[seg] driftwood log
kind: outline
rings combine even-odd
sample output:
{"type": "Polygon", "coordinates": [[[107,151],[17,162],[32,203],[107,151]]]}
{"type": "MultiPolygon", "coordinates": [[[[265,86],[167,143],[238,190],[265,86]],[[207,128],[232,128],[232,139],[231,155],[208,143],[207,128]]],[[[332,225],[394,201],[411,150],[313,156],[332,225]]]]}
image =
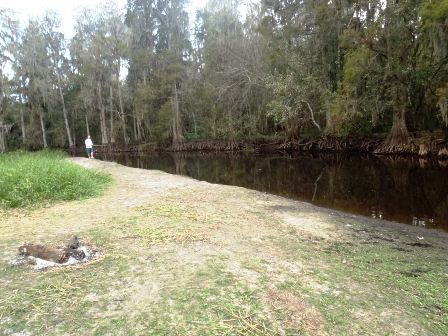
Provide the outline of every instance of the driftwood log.
{"type": "Polygon", "coordinates": [[[26,244],[19,247],[19,253],[24,256],[30,256],[50,261],[57,263],[65,263],[70,258],[70,253],[65,249],[60,249],[44,246],[46,245],[34,244],[26,244]]]}
{"type": "Polygon", "coordinates": [[[30,256],[61,264],[67,262],[71,256],[77,260],[83,260],[86,256],[83,250],[79,250],[80,242],[77,236],[73,235],[68,241],[66,247],[62,248],[57,248],[49,247],[44,245],[36,244],[26,244],[19,247],[19,254],[28,257],[30,256]]]}

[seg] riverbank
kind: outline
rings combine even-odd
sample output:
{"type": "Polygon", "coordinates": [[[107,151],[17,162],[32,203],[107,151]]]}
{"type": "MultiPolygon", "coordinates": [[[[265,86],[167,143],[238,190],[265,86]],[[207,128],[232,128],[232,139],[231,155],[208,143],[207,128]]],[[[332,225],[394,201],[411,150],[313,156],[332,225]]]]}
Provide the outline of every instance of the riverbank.
{"type": "MultiPolygon", "coordinates": [[[[234,152],[245,151],[264,153],[307,153],[311,152],[316,153],[358,153],[384,155],[405,156],[414,156],[422,158],[431,157],[445,160],[448,159],[448,139],[441,132],[429,134],[422,134],[409,139],[409,143],[391,148],[385,148],[384,143],[384,138],[378,137],[339,137],[327,136],[309,139],[305,138],[289,140],[282,139],[242,141],[212,140],[203,140],[187,142],[171,145],[162,145],[154,143],[138,144],[130,144],[126,146],[116,144],[96,145],[95,150],[100,153],[113,152],[132,152],[136,153],[147,152],[190,152],[201,151],[206,152],[215,151],[230,151],[234,152]]],[[[74,152],[81,154],[85,150],[82,148],[77,148],[74,152]]]]}
{"type": "Polygon", "coordinates": [[[242,188],[211,184],[176,175],[125,167],[110,162],[73,158],[77,164],[111,174],[115,182],[103,195],[94,199],[57,204],[44,209],[7,211],[0,214],[1,245],[0,290],[11,295],[0,299],[0,331],[5,334],[61,334],[192,335],[391,335],[444,335],[448,333],[447,253],[448,235],[441,232],[350,215],[271,195],[242,188]],[[37,272],[27,265],[10,266],[19,245],[25,242],[58,243],[65,241],[72,234],[77,234],[83,240],[101,250],[102,258],[85,266],[37,272]]]}

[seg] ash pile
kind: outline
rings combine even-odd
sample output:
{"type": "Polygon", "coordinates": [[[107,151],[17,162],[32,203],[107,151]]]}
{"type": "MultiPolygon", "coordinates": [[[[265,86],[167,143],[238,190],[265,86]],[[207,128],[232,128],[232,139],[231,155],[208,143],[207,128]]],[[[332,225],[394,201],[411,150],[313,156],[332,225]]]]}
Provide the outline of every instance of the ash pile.
{"type": "Polygon", "coordinates": [[[38,244],[25,244],[19,247],[19,254],[13,263],[17,265],[24,264],[29,264],[33,265],[35,269],[44,269],[52,267],[65,266],[73,265],[87,262],[99,256],[99,251],[91,248],[88,246],[83,244],[77,236],[73,234],[64,247],[54,247],[38,244]]]}

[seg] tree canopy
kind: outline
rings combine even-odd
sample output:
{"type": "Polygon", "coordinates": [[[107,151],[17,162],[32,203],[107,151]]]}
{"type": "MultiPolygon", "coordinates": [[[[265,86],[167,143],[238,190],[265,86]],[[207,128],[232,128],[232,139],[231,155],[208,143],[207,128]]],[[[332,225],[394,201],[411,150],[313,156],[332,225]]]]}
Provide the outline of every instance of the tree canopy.
{"type": "Polygon", "coordinates": [[[384,152],[405,149],[413,132],[448,130],[448,0],[354,0],[318,1],[262,0],[249,6],[242,16],[237,0],[211,1],[192,18],[187,13],[185,0],[128,0],[124,11],[110,1],[95,9],[85,9],[77,13],[74,37],[66,39],[60,28],[60,17],[51,11],[20,26],[14,12],[0,7],[0,150],[4,151],[6,146],[19,147],[75,146],[89,133],[98,143],[124,145],[145,143],[180,144],[186,141],[215,139],[244,140],[273,137],[288,138],[329,135],[342,136],[384,134],[384,152]]]}

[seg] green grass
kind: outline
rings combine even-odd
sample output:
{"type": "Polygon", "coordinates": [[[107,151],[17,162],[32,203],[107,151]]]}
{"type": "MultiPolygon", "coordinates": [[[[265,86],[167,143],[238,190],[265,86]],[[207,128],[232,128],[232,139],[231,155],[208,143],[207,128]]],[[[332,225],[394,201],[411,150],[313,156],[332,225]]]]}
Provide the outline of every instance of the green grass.
{"type": "MultiPolygon", "coordinates": [[[[356,316],[356,312],[369,314],[364,324],[357,324],[357,334],[368,334],[373,330],[383,330],[378,334],[388,335],[388,327],[375,318],[383,313],[401,311],[402,321],[414,321],[434,335],[448,335],[448,294],[446,290],[447,280],[447,262],[442,250],[435,247],[431,248],[409,247],[405,238],[398,239],[393,242],[367,243],[362,244],[355,240],[351,242],[345,241],[316,244],[297,238],[290,237],[286,243],[284,239],[279,240],[278,244],[285,247],[293,260],[304,260],[309,259],[311,264],[320,266],[309,270],[306,279],[290,279],[283,284],[281,288],[296,293],[306,294],[310,302],[322,312],[328,324],[330,333],[339,335],[352,334],[353,320],[356,316]],[[327,289],[317,289],[309,284],[311,278],[314,284],[323,284],[327,289]],[[408,247],[406,252],[396,249],[396,247],[408,247]]],[[[393,318],[391,313],[390,324],[401,323],[393,318]]]]}
{"type": "MultiPolygon", "coordinates": [[[[123,262],[115,258],[107,257],[87,268],[71,269],[62,269],[55,272],[35,272],[26,267],[4,266],[0,268],[0,276],[2,280],[2,290],[7,290],[11,295],[0,300],[0,334],[12,334],[27,331],[33,331],[29,334],[43,335],[54,334],[59,329],[64,330],[64,333],[73,334],[82,330],[80,334],[87,335],[98,320],[93,317],[89,310],[93,307],[100,311],[105,310],[110,303],[108,288],[114,286],[108,272],[112,269],[117,269],[123,262]],[[89,301],[88,294],[98,293],[98,301],[89,301]]],[[[105,325],[112,329],[116,326],[114,319],[105,318],[98,323],[99,326],[105,325]]],[[[126,269],[117,271],[117,276],[123,276],[126,269]]]]}
{"type": "Polygon", "coordinates": [[[26,152],[16,152],[0,155],[0,208],[13,208],[24,207],[32,205],[41,205],[49,202],[75,200],[95,196],[101,193],[107,185],[111,182],[111,178],[105,174],[83,168],[63,160],[66,156],[62,151],[41,151],[32,153],[26,152]]]}

